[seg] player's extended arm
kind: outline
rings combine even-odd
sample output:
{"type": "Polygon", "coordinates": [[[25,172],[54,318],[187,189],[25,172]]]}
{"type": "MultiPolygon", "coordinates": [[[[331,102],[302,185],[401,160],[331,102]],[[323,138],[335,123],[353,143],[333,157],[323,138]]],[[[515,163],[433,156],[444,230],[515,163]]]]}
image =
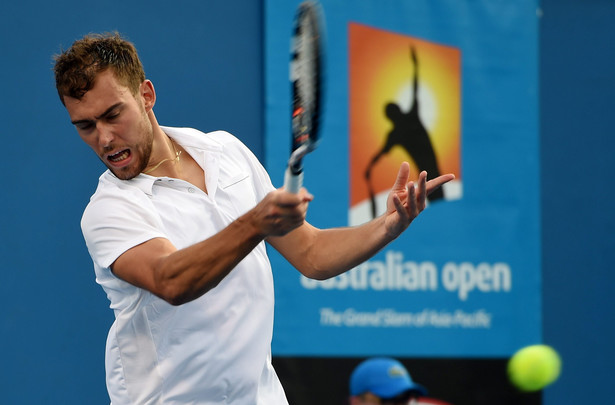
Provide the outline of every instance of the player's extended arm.
{"type": "Polygon", "coordinates": [[[174,305],[179,305],[196,299],[214,287],[247,255],[263,240],[269,235],[283,235],[296,228],[304,222],[308,202],[313,198],[303,190],[297,195],[277,190],[268,194],[258,205],[212,237],[184,249],[177,250],[168,239],[159,238],[153,239],[127,250],[112,265],[112,270],[115,275],[127,282],[147,290],[174,305]]]}
{"type": "Polygon", "coordinates": [[[454,175],[447,174],[426,182],[427,172],[421,172],[416,189],[414,182],[408,182],[410,166],[405,162],[400,169],[394,186],[389,195],[386,213],[379,217],[361,226],[336,228],[323,230],[314,227],[306,222],[295,230],[281,237],[271,237],[267,240],[296,268],[307,277],[322,280],[341,274],[368,259],[401,234],[424,209],[427,195],[445,183],[454,179],[454,175]]]}

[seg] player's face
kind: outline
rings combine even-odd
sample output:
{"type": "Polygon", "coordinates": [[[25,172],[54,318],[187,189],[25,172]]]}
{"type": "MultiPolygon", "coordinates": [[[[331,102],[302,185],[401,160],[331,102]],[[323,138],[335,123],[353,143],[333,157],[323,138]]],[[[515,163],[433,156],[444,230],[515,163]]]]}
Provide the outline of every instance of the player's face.
{"type": "Polygon", "coordinates": [[[146,81],[141,85],[139,92],[136,96],[131,93],[129,89],[118,82],[111,70],[107,70],[97,76],[94,86],[80,100],[65,96],[65,104],[71,120],[81,138],[90,146],[103,162],[118,178],[126,180],[135,177],[144,170],[148,163],[151,153],[153,138],[153,131],[152,124],[148,116],[154,101],[153,88],[150,82],[146,81]]]}

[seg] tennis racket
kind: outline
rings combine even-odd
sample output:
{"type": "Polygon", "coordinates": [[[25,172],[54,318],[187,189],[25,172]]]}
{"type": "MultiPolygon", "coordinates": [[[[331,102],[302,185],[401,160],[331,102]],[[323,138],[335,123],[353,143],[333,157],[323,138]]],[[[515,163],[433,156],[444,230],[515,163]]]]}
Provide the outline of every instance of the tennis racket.
{"type": "Polygon", "coordinates": [[[291,45],[290,78],[292,89],[292,113],[291,120],[292,146],[284,181],[285,190],[296,194],[303,185],[303,158],[317,147],[321,114],[321,100],[323,83],[322,76],[323,53],[322,44],[322,17],[320,5],[313,1],[304,1],[298,7],[295,17],[291,45]]]}

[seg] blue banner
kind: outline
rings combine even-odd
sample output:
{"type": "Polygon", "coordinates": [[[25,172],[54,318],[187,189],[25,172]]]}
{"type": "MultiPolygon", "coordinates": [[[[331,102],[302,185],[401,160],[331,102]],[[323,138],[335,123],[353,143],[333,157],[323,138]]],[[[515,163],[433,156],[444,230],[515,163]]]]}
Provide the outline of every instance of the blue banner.
{"type": "MultiPolygon", "coordinates": [[[[537,0],[522,0],[496,7],[490,1],[400,0],[322,0],[325,19],[326,81],[321,145],[305,159],[305,187],[316,196],[308,211],[308,221],[320,228],[360,224],[380,214],[401,161],[409,161],[415,178],[422,169],[431,174],[455,173],[457,180],[430,198],[427,208],[408,231],[369,261],[336,278],[322,282],[305,279],[271,248],[271,257],[276,283],[276,314],[273,347],[274,355],[367,356],[378,354],[412,357],[506,357],[521,346],[541,340],[538,96],[538,43],[537,0]]],[[[266,165],[276,185],[281,186],[290,147],[290,122],[291,102],[288,66],[293,17],[299,1],[267,0],[265,11],[266,137],[265,141],[266,165]]]]}

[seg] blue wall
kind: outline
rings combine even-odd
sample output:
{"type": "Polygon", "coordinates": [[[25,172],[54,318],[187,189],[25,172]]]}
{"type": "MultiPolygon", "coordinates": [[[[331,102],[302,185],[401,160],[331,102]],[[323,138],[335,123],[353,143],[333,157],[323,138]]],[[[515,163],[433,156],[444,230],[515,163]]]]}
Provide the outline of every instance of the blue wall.
{"type": "MultiPolygon", "coordinates": [[[[104,382],[103,359],[105,337],[113,317],[101,288],[95,284],[92,266],[79,230],[79,219],[103,166],[79,140],[54,92],[51,56],[86,32],[120,30],[136,43],[158,94],[157,115],[162,124],[194,126],[204,130],[227,129],[239,136],[262,157],[262,85],[261,2],[252,0],[181,1],[177,2],[149,1],[143,6],[123,1],[94,2],[29,0],[0,3],[0,39],[2,83],[0,115],[3,156],[0,162],[3,184],[0,199],[0,337],[4,351],[0,371],[1,402],[8,404],[59,404],[108,403],[104,382]]],[[[611,320],[615,307],[610,286],[615,280],[610,264],[614,260],[615,222],[610,174],[615,172],[613,125],[615,55],[614,32],[615,3],[608,0],[543,0],[541,49],[542,195],[545,341],[554,345],[564,356],[564,372],[560,381],[544,392],[546,405],[581,403],[588,397],[607,404],[614,396],[612,374],[614,330],[611,320]]]]}
{"type": "Polygon", "coordinates": [[[612,403],[615,393],[613,365],[615,358],[615,328],[612,321],[615,311],[615,299],[611,289],[615,279],[613,268],[615,241],[614,189],[611,177],[615,170],[614,102],[615,86],[615,3],[609,0],[543,0],[544,15],[542,20],[541,53],[542,214],[543,224],[544,338],[562,353],[564,360],[563,374],[557,384],[546,390],[544,396],[546,405],[585,403],[612,403]]]}

